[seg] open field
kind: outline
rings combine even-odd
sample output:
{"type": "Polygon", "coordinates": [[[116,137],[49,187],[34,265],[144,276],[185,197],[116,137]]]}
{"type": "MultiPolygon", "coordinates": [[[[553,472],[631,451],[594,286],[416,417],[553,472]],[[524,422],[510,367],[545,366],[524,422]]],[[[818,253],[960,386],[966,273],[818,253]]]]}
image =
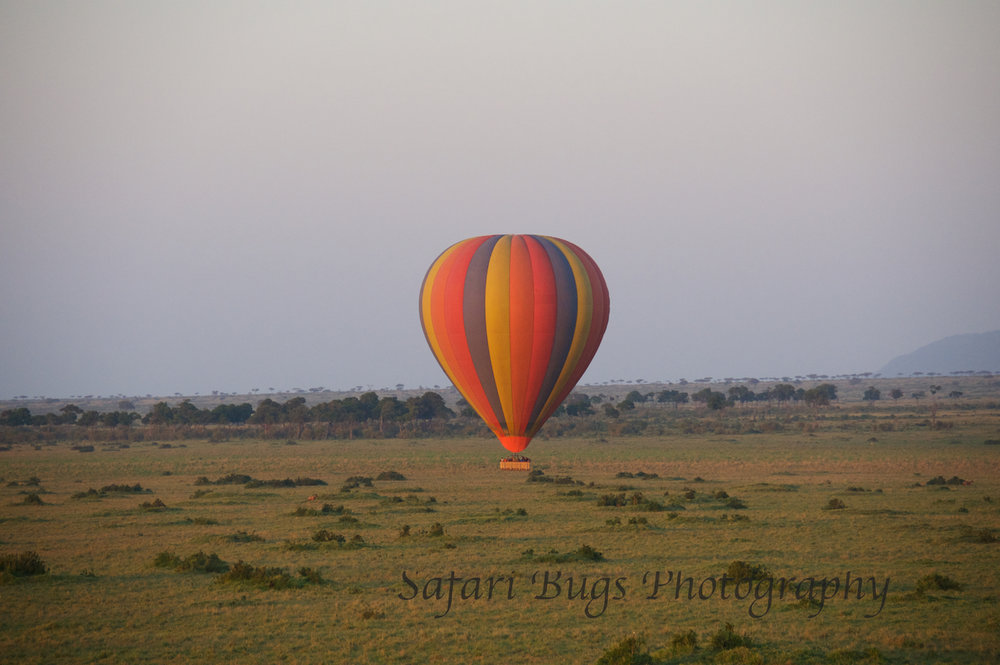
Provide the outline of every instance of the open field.
{"type": "Polygon", "coordinates": [[[995,408],[936,414],[955,423],[948,430],[908,424],[904,406],[893,406],[891,432],[878,429],[878,414],[847,409],[836,414],[837,424],[772,433],[718,434],[693,428],[690,434],[537,440],[528,450],[547,482],[496,469],[502,449],[490,439],[409,439],[334,441],[245,440],[115,444],[82,454],[66,444],[16,445],[0,454],[0,554],[37,553],[49,569],[46,575],[4,576],[0,588],[0,661],[16,663],[333,663],[590,663],[634,633],[655,663],[985,663],[1000,659],[1000,444],[1000,415],[995,408]],[[287,576],[257,571],[264,581],[190,570],[199,551],[228,563],[283,568],[287,576]],[[767,569],[763,576],[722,589],[723,575],[736,560],[767,569]],[[320,479],[327,485],[214,484],[233,473],[261,480],[320,479]],[[378,480],[387,470],[405,480],[378,480]]]}

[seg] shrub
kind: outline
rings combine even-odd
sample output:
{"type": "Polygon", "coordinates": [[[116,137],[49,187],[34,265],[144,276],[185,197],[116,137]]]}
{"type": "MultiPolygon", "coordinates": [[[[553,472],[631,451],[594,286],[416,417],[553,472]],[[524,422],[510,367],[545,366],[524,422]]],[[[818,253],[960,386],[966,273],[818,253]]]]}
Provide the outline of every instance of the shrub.
{"type": "Polygon", "coordinates": [[[290,478],[283,479],[259,480],[252,480],[246,483],[245,487],[253,489],[265,487],[268,488],[291,488],[296,486],[296,482],[290,478]]]}
{"type": "Polygon", "coordinates": [[[30,550],[15,554],[0,554],[0,572],[5,576],[11,576],[18,577],[47,574],[48,570],[46,565],[39,555],[34,551],[30,550]]]}
{"type": "Polygon", "coordinates": [[[168,551],[163,551],[158,554],[153,563],[154,567],[170,568],[179,572],[224,573],[229,570],[229,566],[214,553],[208,554],[200,551],[183,559],[168,551]]]}
{"type": "Polygon", "coordinates": [[[752,564],[742,560],[733,560],[726,569],[726,575],[731,578],[737,580],[741,580],[745,579],[754,580],[766,579],[772,576],[770,572],[763,564],[752,564]]]}
{"type": "Polygon", "coordinates": [[[99,491],[101,494],[120,493],[138,493],[149,492],[152,490],[145,489],[138,483],[133,485],[121,484],[111,484],[103,486],[99,491]]]}
{"type": "Polygon", "coordinates": [[[717,665],[763,665],[764,659],[762,655],[757,651],[744,646],[739,646],[734,648],[722,651],[715,656],[714,663],[717,665]]]}
{"type": "Polygon", "coordinates": [[[163,503],[161,499],[157,498],[151,502],[144,502],[139,506],[142,510],[154,512],[161,512],[167,509],[167,506],[163,503]]]}
{"type": "Polygon", "coordinates": [[[180,558],[168,551],[161,551],[154,560],[153,564],[155,567],[168,568],[176,568],[180,563],[180,558]]]}
{"type": "Polygon", "coordinates": [[[342,492],[347,492],[353,489],[363,486],[368,487],[372,487],[372,478],[360,476],[352,476],[347,479],[341,489],[342,492]]]}
{"type": "Polygon", "coordinates": [[[240,560],[228,571],[218,577],[219,583],[226,583],[247,584],[268,589],[278,589],[299,588],[306,584],[320,584],[324,582],[319,572],[307,567],[298,568],[298,578],[289,575],[283,568],[263,566],[256,567],[240,560]]]}
{"type": "Polygon", "coordinates": [[[711,637],[710,642],[712,648],[719,651],[724,650],[735,649],[739,647],[752,647],[754,644],[751,638],[745,634],[737,634],[732,624],[726,623],[724,627],[717,632],[711,637]]]}
{"type": "Polygon", "coordinates": [[[329,484],[324,480],[307,477],[297,477],[294,481],[295,486],[325,486],[329,484]]]}
{"type": "Polygon", "coordinates": [[[264,538],[253,532],[247,532],[242,530],[228,536],[227,541],[237,543],[260,542],[264,542],[264,538]]]}
{"type": "Polygon", "coordinates": [[[828,502],[826,506],[823,507],[824,510],[838,510],[845,509],[846,505],[843,501],[838,498],[831,498],[828,502]]]}
{"type": "Polygon", "coordinates": [[[965,535],[965,540],[977,543],[989,544],[997,542],[997,538],[989,528],[985,528],[977,529],[967,528],[965,535]]]}
{"type": "Polygon", "coordinates": [[[624,493],[618,494],[606,494],[599,497],[597,501],[597,506],[613,506],[617,507],[626,505],[626,497],[624,493]]]}
{"type": "Polygon", "coordinates": [[[283,568],[262,566],[257,567],[240,560],[228,571],[219,577],[220,583],[242,583],[269,589],[283,589],[298,586],[295,579],[290,576],[283,568]]]}
{"type": "Polygon", "coordinates": [[[324,580],[319,572],[309,567],[300,567],[297,571],[300,577],[304,578],[305,581],[312,584],[323,584],[324,580]]]}
{"type": "Polygon", "coordinates": [[[741,510],[747,508],[746,504],[741,500],[735,497],[731,497],[724,503],[725,507],[735,510],[741,510]]]}
{"type": "Polygon", "coordinates": [[[395,471],[382,471],[376,478],[376,480],[381,481],[402,481],[406,480],[404,475],[395,471]]]}
{"type": "Polygon", "coordinates": [[[674,634],[671,639],[671,649],[675,654],[690,653],[694,651],[697,647],[697,636],[693,629],[683,633],[674,634]]]}
{"type": "MultiPolygon", "coordinates": [[[[334,514],[345,515],[350,512],[344,505],[333,506],[332,504],[323,504],[319,510],[300,505],[292,514],[294,516],[309,516],[330,515],[334,514]]],[[[348,518],[353,521],[358,521],[354,518],[348,518]]]]}
{"type": "Polygon", "coordinates": [[[180,562],[179,570],[186,572],[223,573],[230,569],[227,563],[221,560],[216,553],[206,554],[200,551],[195,554],[189,556],[180,562]]]}
{"type": "Polygon", "coordinates": [[[645,649],[645,639],[634,634],[623,639],[617,644],[607,649],[597,662],[597,665],[652,665],[653,661],[651,656],[645,649]]]}
{"type": "Polygon", "coordinates": [[[955,486],[960,485],[964,485],[966,481],[958,476],[953,476],[947,480],[942,476],[940,475],[927,481],[926,485],[950,485],[955,486]]]}
{"type": "Polygon", "coordinates": [[[342,535],[331,532],[325,529],[321,529],[312,536],[312,540],[316,542],[331,542],[344,543],[346,539],[342,535]]]}
{"type": "Polygon", "coordinates": [[[240,484],[246,484],[254,480],[250,475],[232,473],[225,476],[221,477],[214,481],[210,481],[204,476],[200,477],[195,481],[195,485],[206,485],[210,484],[215,485],[240,484]]]}
{"type": "Polygon", "coordinates": [[[40,496],[36,493],[31,493],[25,494],[25,496],[21,503],[24,505],[43,505],[44,503],[40,496]]]}
{"type": "Polygon", "coordinates": [[[604,557],[602,553],[587,545],[583,545],[576,550],[564,553],[560,553],[556,550],[552,550],[548,553],[535,557],[532,549],[526,550],[522,555],[527,558],[532,558],[536,561],[540,562],[555,563],[563,563],[579,561],[603,561],[604,557]]]}
{"type": "Polygon", "coordinates": [[[918,580],[915,588],[917,592],[922,594],[929,590],[940,590],[944,591],[951,590],[961,590],[964,585],[946,576],[941,575],[937,573],[933,573],[924,576],[918,580]]]}

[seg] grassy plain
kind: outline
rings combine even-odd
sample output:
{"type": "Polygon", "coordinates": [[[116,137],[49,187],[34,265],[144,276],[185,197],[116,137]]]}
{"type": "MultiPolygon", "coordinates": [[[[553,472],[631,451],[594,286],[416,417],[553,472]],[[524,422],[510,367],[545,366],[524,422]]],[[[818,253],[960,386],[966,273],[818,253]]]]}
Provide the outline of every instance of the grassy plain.
{"type": "Polygon", "coordinates": [[[890,432],[870,413],[843,411],[800,431],[732,435],[709,433],[537,440],[529,450],[544,477],[562,482],[527,482],[527,473],[497,470],[501,447],[488,439],[450,439],[135,443],[80,453],[68,445],[16,445],[0,454],[0,554],[36,551],[48,566],[47,575],[4,576],[0,588],[0,661],[14,663],[593,663],[625,636],[639,635],[653,663],[985,663],[1000,657],[1000,534],[1000,444],[1000,415],[995,408],[936,414],[953,425],[937,430],[897,409],[890,432]],[[293,580],[287,588],[271,588],[153,565],[161,551],[186,558],[200,551],[234,563],[284,568],[293,580]],[[780,599],[777,588],[752,607],[751,585],[707,592],[736,560],[765,567],[776,580],[794,578],[780,599]],[[329,484],[291,487],[198,484],[236,473],[259,479],[316,478],[329,484]],[[820,607],[817,590],[792,586],[809,577],[828,580],[829,599],[820,607]],[[73,497],[94,488],[138,484],[148,491],[73,497]],[[375,478],[386,470],[406,477],[349,487],[351,477],[375,478]],[[934,573],[958,583],[961,588],[923,588],[934,573]],[[863,578],[862,597],[843,588],[846,574],[863,578]],[[655,572],[676,576],[650,600],[655,572]],[[727,623],[741,639],[725,648],[717,638],[727,623]],[[343,536],[346,542],[312,540],[322,530],[343,536]],[[972,484],[927,484],[938,476],[964,479],[972,484]],[[598,505],[622,493],[626,506],[598,505]],[[694,650],[680,638],[691,630],[697,638],[694,650]],[[166,508],[143,509],[158,498],[166,508]],[[602,553],[600,561],[572,554],[602,553]],[[448,608],[450,575],[457,577],[448,608]],[[313,582],[297,573],[309,568],[313,582]],[[31,493],[43,503],[25,503],[31,493]]]}

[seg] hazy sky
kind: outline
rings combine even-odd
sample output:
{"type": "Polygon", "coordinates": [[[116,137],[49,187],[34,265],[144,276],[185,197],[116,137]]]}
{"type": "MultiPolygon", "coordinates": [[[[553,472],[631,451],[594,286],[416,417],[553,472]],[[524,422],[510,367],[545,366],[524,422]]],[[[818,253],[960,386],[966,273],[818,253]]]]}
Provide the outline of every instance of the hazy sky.
{"type": "Polygon", "coordinates": [[[992,1],[680,2],[373,2],[0,1],[0,395],[158,394],[327,387],[447,384],[420,332],[416,297],[426,269],[443,249],[462,238],[489,233],[535,233],[565,237],[589,252],[602,268],[612,294],[610,327],[584,382],[876,371],[891,358],[948,335],[1000,329],[1000,3],[992,1]]]}

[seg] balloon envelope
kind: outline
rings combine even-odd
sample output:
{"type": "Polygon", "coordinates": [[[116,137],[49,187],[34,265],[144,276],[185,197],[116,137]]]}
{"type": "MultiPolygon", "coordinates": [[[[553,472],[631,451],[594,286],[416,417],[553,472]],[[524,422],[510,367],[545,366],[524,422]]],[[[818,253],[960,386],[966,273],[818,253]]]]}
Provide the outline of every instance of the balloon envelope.
{"type": "Polygon", "coordinates": [[[519,453],[571,391],[592,360],[608,324],[609,298],[606,283],[595,262],[577,246],[557,238],[533,235],[493,235],[467,239],[450,247],[435,260],[426,274],[420,293],[421,324],[429,345],[447,376],[508,450],[519,453]]]}

